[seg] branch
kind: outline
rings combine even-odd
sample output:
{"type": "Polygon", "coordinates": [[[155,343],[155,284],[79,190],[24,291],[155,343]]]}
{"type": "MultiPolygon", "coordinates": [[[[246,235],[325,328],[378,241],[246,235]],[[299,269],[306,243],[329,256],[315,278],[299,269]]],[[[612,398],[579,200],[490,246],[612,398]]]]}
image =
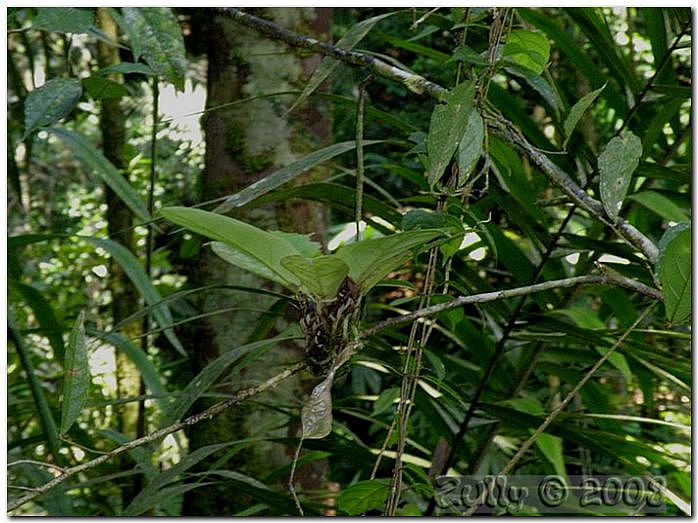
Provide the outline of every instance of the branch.
{"type": "Polygon", "coordinates": [[[43,485],[34,489],[31,493],[13,502],[8,502],[8,512],[16,509],[31,500],[45,493],[78,473],[91,469],[128,451],[155,441],[167,435],[182,429],[218,415],[235,405],[276,385],[305,368],[305,361],[295,364],[264,382],[256,386],[241,390],[229,399],[218,403],[205,410],[166,427],[160,429],[140,438],[128,442],[96,458],[82,464],[65,469],[62,473],[43,485]]]}
{"type": "MultiPolygon", "coordinates": [[[[503,476],[509,474],[528,450],[545,431],[565,408],[572,401],[579,391],[610,357],[647,315],[655,305],[653,302],[642,314],[623,334],[613,345],[592,367],[573,388],[556,408],[552,410],[542,423],[524,443],[510,460],[497,475],[503,476]]],[[[474,503],[463,515],[470,516],[483,504],[490,492],[490,487],[488,486],[474,503]]]]}
{"type": "Polygon", "coordinates": [[[601,275],[589,275],[549,281],[532,285],[459,297],[449,302],[438,304],[420,309],[411,313],[401,316],[387,319],[363,331],[362,336],[367,337],[373,335],[382,330],[389,327],[439,313],[443,311],[469,304],[483,303],[541,292],[553,289],[562,288],[585,284],[618,285],[635,291],[658,300],[662,300],[662,295],[660,291],[633,280],[614,273],[607,272],[601,275]]]}
{"type": "Polygon", "coordinates": [[[346,63],[363,67],[378,75],[403,84],[412,91],[418,94],[427,94],[437,99],[447,92],[445,88],[420,76],[391,65],[381,60],[362,53],[337,47],[322,41],[288,30],[269,21],[255,16],[236,8],[219,8],[220,12],[230,17],[239,23],[274,40],[281,41],[294,47],[307,49],[323,55],[331,57],[346,63]]]}
{"type": "MultiPolygon", "coordinates": [[[[403,84],[410,90],[419,94],[427,94],[439,100],[447,90],[441,86],[422,77],[399,68],[360,52],[344,49],[286,29],[271,22],[244,12],[236,8],[220,8],[221,12],[229,16],[239,23],[259,33],[292,46],[311,50],[347,63],[364,67],[377,75],[403,84]]],[[[502,118],[497,120],[488,120],[488,123],[496,133],[506,141],[522,150],[538,166],[551,182],[558,186],[576,203],[588,211],[597,219],[613,228],[616,233],[642,252],[653,264],[657,261],[658,251],[653,242],[633,226],[621,218],[611,221],[607,216],[601,203],[590,196],[568,175],[525,139],[510,122],[502,118]]]]}

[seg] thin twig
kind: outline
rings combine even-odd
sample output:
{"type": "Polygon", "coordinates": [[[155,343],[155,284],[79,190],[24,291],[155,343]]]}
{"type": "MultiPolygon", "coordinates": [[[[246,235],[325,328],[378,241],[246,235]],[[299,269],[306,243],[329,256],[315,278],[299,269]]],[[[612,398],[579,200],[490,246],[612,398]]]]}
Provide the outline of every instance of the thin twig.
{"type": "Polygon", "coordinates": [[[364,180],[364,159],[363,148],[364,126],[364,111],[367,85],[370,81],[373,75],[369,75],[366,79],[361,82],[359,86],[359,94],[358,96],[355,129],[356,153],[356,184],[355,207],[355,224],[356,228],[355,235],[356,242],[360,241],[360,223],[362,219],[362,212],[364,180]]]}
{"type": "MultiPolygon", "coordinates": [[[[575,397],[579,391],[588,381],[614,353],[615,351],[644,319],[656,304],[652,302],[638,318],[592,367],[572,389],[556,408],[552,410],[541,424],[528,439],[524,442],[516,453],[498,474],[503,476],[509,474],[524,455],[536,441],[575,397]]],[[[474,503],[463,515],[468,516],[472,515],[482,504],[490,493],[490,486],[488,485],[484,490],[482,494],[474,503]]]]}
{"type": "Polygon", "coordinates": [[[35,491],[17,500],[8,503],[8,511],[14,510],[65,481],[76,474],[93,468],[135,448],[154,442],[167,435],[216,416],[233,406],[245,400],[277,385],[281,382],[305,368],[305,362],[300,362],[293,365],[264,382],[258,385],[242,390],[226,401],[220,402],[201,412],[193,415],[183,420],[126,443],[103,455],[82,464],[65,469],[63,473],[40,487],[36,487],[35,491]]]}
{"type": "Polygon", "coordinates": [[[7,464],[7,468],[14,466],[24,464],[30,464],[42,467],[55,469],[61,472],[65,470],[64,468],[54,464],[50,463],[27,459],[21,459],[23,460],[18,460],[7,464]]]}
{"type": "Polygon", "coordinates": [[[373,335],[386,328],[436,314],[443,311],[470,304],[483,303],[541,292],[559,288],[563,288],[586,284],[615,285],[628,288],[657,300],[662,300],[662,294],[658,290],[631,279],[615,274],[610,273],[601,275],[589,275],[573,277],[558,280],[554,280],[532,285],[459,297],[451,301],[423,308],[405,315],[384,320],[363,331],[362,336],[367,337],[373,335]]]}

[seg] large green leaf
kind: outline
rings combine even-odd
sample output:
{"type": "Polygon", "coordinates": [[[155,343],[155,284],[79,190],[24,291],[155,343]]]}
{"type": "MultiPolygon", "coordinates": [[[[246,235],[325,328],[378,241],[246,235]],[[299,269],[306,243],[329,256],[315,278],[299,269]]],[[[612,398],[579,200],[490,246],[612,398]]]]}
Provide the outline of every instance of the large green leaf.
{"type": "Polygon", "coordinates": [[[287,287],[293,290],[297,289],[300,282],[298,278],[281,264],[281,259],[286,256],[293,255],[302,255],[292,243],[281,237],[272,235],[268,232],[238,220],[207,211],[182,207],[169,207],[161,209],[161,214],[167,219],[209,238],[223,242],[231,246],[235,250],[245,255],[248,260],[252,260],[275,275],[275,281],[281,282],[287,287]]]}
{"type": "MultiPolygon", "coordinates": [[[[336,68],[339,64],[339,61],[326,56],[308,81],[302,92],[290,108],[289,112],[296,108],[306,100],[325,80],[336,68]]],[[[335,45],[340,48],[350,50],[362,40],[375,25],[379,21],[396,13],[394,12],[389,12],[362,21],[353,26],[337,41],[335,45]]]]}
{"type": "Polygon", "coordinates": [[[620,135],[611,139],[599,157],[598,164],[600,175],[600,195],[604,208],[609,216],[614,219],[618,216],[629,186],[632,174],[638,166],[642,153],[642,141],[630,131],[623,131],[620,135]]]}
{"type": "Polygon", "coordinates": [[[39,128],[54,124],[68,115],[77,104],[82,95],[82,87],[80,81],[72,78],[55,78],[47,82],[42,86],[30,92],[25,100],[24,111],[24,139],[39,128]]]}
{"type": "Polygon", "coordinates": [[[349,268],[345,262],[336,257],[328,255],[310,259],[300,255],[294,255],[281,258],[281,264],[301,280],[301,285],[306,293],[324,299],[330,299],[337,295],[339,288],[349,272],[349,268]]]}
{"type": "Polygon", "coordinates": [[[443,97],[443,103],[437,104],[432,112],[427,139],[428,167],[427,178],[432,187],[439,181],[465,133],[468,123],[474,97],[474,88],[472,82],[463,82],[443,97]]]}
{"type": "Polygon", "coordinates": [[[71,332],[64,362],[64,380],[60,430],[62,434],[66,433],[78,417],[86,402],[91,379],[87,351],[87,347],[84,324],[85,314],[83,310],[79,316],[71,332]]]}
{"type": "Polygon", "coordinates": [[[266,265],[247,253],[241,251],[227,243],[215,241],[211,243],[211,247],[214,253],[227,262],[248,271],[261,277],[280,284],[285,287],[289,287],[289,282],[273,271],[266,265]]]}
{"type": "Polygon", "coordinates": [[[347,245],[340,249],[334,254],[349,266],[349,275],[359,286],[362,293],[366,293],[390,272],[396,269],[416,252],[420,252],[430,247],[430,242],[447,234],[443,231],[430,229],[405,232],[372,240],[367,240],[347,245]]]}
{"type": "Polygon", "coordinates": [[[583,115],[602,91],[603,91],[607,84],[605,84],[597,89],[588,93],[578,100],[570,110],[564,124],[565,139],[563,145],[565,147],[570,139],[575,128],[583,115]]]}
{"type": "Polygon", "coordinates": [[[666,317],[671,323],[680,323],[690,318],[692,309],[691,300],[691,224],[684,222],[676,225],[665,232],[659,243],[659,258],[657,264],[658,274],[663,287],[666,317]]]}
{"type": "Polygon", "coordinates": [[[32,23],[33,28],[62,33],[87,33],[94,23],[94,12],[90,9],[67,7],[41,7],[37,9],[37,14],[32,23]]]}
{"type": "Polygon", "coordinates": [[[171,83],[180,91],[184,89],[184,77],[187,67],[184,43],[181,30],[177,20],[170,8],[160,7],[124,7],[122,11],[124,20],[124,28],[130,37],[133,54],[136,60],[142,55],[153,71],[171,83]]]}
{"type": "Polygon", "coordinates": [[[359,515],[370,510],[378,509],[382,508],[389,494],[389,480],[381,479],[361,481],[352,485],[342,491],[338,499],[338,506],[340,511],[348,515],[353,516],[359,515]]]}
{"type": "MultiPolygon", "coordinates": [[[[272,173],[235,194],[229,197],[212,212],[225,213],[234,207],[240,207],[261,196],[273,190],[322,163],[343,153],[354,149],[356,145],[354,141],[348,141],[331,145],[313,152],[302,158],[272,173]]],[[[364,146],[382,142],[375,140],[364,141],[364,146]]]]}
{"type": "Polygon", "coordinates": [[[138,194],[114,165],[82,134],[63,128],[51,128],[46,129],[62,140],[65,145],[81,160],[86,163],[97,176],[116,193],[119,198],[130,208],[139,219],[145,222],[149,222],[151,217],[144,203],[138,194]]]}
{"type": "Polygon", "coordinates": [[[152,283],[135,257],[130,251],[117,242],[107,239],[91,237],[80,237],[94,245],[107,251],[121,267],[148,304],[152,307],[152,315],[164,332],[165,336],[180,354],[186,356],[187,354],[182,345],[176,336],[172,327],[173,321],[170,311],[166,304],[161,303],[162,299],[159,293],[152,283]]]}
{"type": "Polygon", "coordinates": [[[542,73],[549,59],[550,49],[550,45],[545,34],[540,32],[520,29],[511,32],[508,36],[502,52],[502,57],[509,60],[538,74],[542,73]]]}

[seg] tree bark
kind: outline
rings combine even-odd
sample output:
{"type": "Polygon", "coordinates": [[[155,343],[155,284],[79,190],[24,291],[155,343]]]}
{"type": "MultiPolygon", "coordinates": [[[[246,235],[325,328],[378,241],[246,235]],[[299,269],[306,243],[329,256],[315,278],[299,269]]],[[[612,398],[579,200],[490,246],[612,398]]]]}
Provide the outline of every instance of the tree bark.
{"type": "MultiPolygon", "coordinates": [[[[318,56],[302,59],[280,45],[243,28],[227,17],[208,10],[199,29],[205,38],[208,62],[207,95],[207,113],[203,120],[206,142],[205,167],[200,180],[200,198],[202,202],[233,194],[291,161],[328,142],[331,129],[327,111],[310,104],[289,115],[285,114],[294,98],[288,96],[259,99],[225,109],[212,110],[219,106],[248,97],[302,88],[302,80],[310,75],[320,60],[318,56]]],[[[206,291],[194,305],[201,314],[234,307],[232,312],[204,317],[189,334],[199,348],[192,356],[192,376],[217,356],[248,341],[263,312],[272,306],[276,299],[246,293],[206,291]]],[[[267,404],[300,409],[300,400],[313,386],[307,378],[297,377],[258,399],[259,404],[245,404],[224,415],[192,427],[187,431],[190,452],[208,444],[254,437],[284,437],[289,435],[286,428],[271,429],[288,425],[287,416],[277,410],[259,408],[267,404]]],[[[284,203],[236,209],[233,215],[258,227],[314,234],[315,239],[324,240],[327,213],[320,203],[284,203]]],[[[238,493],[234,487],[216,478],[216,484],[185,493],[183,515],[231,515],[252,505],[252,499],[238,493]]],[[[276,288],[271,283],[227,264],[204,246],[189,270],[189,281],[193,287],[222,283],[258,288],[276,288]]],[[[247,448],[219,466],[261,478],[276,468],[290,463],[292,451],[279,444],[261,441],[247,448]]],[[[231,374],[229,392],[259,382],[302,356],[303,349],[295,343],[273,349],[243,371],[231,374]]],[[[256,9],[259,15],[269,17],[277,23],[327,38],[332,10],[308,8],[256,9]]],[[[319,489],[326,474],[326,464],[321,463],[314,468],[299,470],[299,481],[307,489],[319,489]]],[[[197,466],[198,471],[208,470],[212,463],[224,455],[223,451],[197,466]]],[[[279,319],[269,335],[280,332],[287,326],[279,319]]],[[[317,169],[305,176],[324,178],[326,169],[317,169]]],[[[212,401],[199,401],[191,411],[196,412],[208,406],[212,401]]]]}

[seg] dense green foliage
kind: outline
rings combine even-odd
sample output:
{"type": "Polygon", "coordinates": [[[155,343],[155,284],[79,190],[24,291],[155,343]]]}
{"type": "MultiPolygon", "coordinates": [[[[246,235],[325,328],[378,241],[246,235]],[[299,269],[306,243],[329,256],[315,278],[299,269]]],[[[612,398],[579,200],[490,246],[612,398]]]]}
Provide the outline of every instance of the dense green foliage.
{"type": "MultiPolygon", "coordinates": [[[[331,107],[333,144],[268,169],[263,179],[219,201],[196,202],[205,145],[179,131],[176,120],[151,115],[166,88],[189,94],[200,83],[201,55],[184,50],[192,13],[164,8],[118,8],[108,13],[119,26],[118,44],[99,28],[92,8],[10,8],[8,15],[8,463],[9,502],[13,515],[180,515],[183,494],[221,481],[252,503],[241,515],[322,514],[438,515],[434,477],[444,474],[605,475],[665,478],[662,494],[669,514],[682,514],[691,495],[691,11],[679,8],[546,8],[334,9],[334,44],[402,71],[402,80],[327,56],[309,76],[304,90],[263,96],[287,100],[295,112],[310,99],[321,99],[331,107]],[[316,386],[311,397],[254,404],[256,409],[283,413],[290,437],[254,436],[190,449],[180,426],[152,440],[146,436],[191,415],[197,398],[221,399],[220,386],[245,367],[264,366],[266,352],[289,340],[305,347],[308,369],[301,370],[316,386]],[[195,310],[188,297],[210,290],[191,286],[184,269],[210,249],[226,261],[270,281],[263,289],[228,286],[255,307],[260,294],[275,299],[250,336],[213,360],[186,385],[176,378],[188,372],[193,351],[179,329],[206,316],[236,312],[195,310]],[[266,230],[225,215],[279,201],[321,201],[332,211],[327,237],[311,239],[294,231],[266,230]],[[288,449],[288,466],[247,475],[225,465],[262,441],[288,449]],[[119,99],[127,136],[122,170],[104,149],[103,106],[119,99]],[[286,488],[302,431],[300,464],[328,462],[324,492],[286,488]],[[126,318],[114,319],[111,307],[118,294],[115,266],[140,294],[126,318]],[[106,202],[116,200],[133,219],[134,246],[119,243],[106,202]],[[97,45],[119,45],[121,63],[99,67],[97,45]],[[141,393],[121,396],[124,365],[135,369],[141,393]],[[127,447],[129,412],[135,412],[143,443],[127,447]],[[319,164],[329,167],[330,179],[296,181],[319,164]],[[32,491],[64,472],[70,476],[46,492],[32,491]],[[77,471],[71,468],[101,456],[106,458],[77,471]],[[425,89],[421,76],[444,89],[425,89]],[[397,317],[432,306],[403,322],[397,317]]],[[[518,516],[536,512],[526,506],[507,509],[518,516]]]]}

